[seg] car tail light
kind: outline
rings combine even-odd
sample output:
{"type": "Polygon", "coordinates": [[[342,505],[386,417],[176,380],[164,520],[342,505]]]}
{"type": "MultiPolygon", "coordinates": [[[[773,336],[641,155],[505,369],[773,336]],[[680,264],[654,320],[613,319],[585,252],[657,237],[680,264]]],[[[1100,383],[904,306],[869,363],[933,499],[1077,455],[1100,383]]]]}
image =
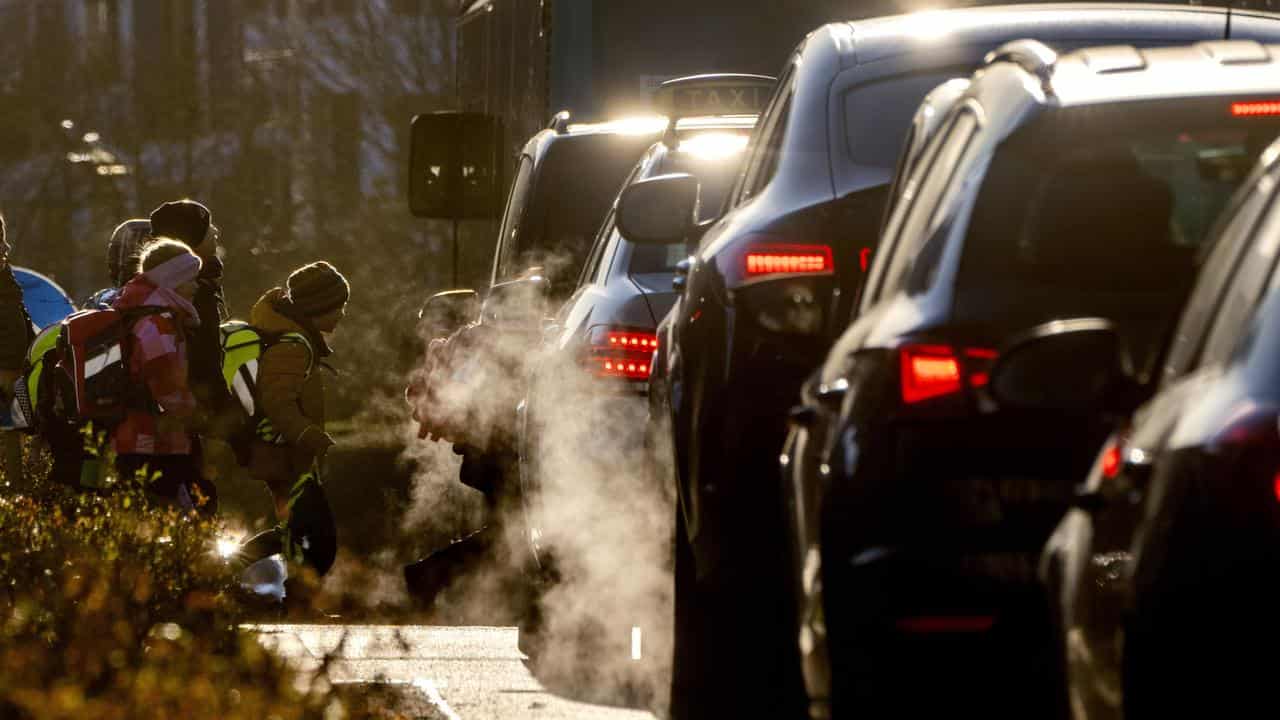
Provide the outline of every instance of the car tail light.
{"type": "Polygon", "coordinates": [[[1232,116],[1239,117],[1276,116],[1280,115],[1280,100],[1265,101],[1237,102],[1230,103],[1230,111],[1232,116]]]}
{"type": "Polygon", "coordinates": [[[653,357],[658,347],[657,335],[651,332],[606,328],[599,328],[592,332],[587,362],[589,370],[594,374],[601,377],[614,377],[628,379],[648,379],[653,357]]]}
{"type": "Polygon", "coordinates": [[[835,260],[832,247],[826,244],[803,239],[798,242],[786,236],[756,233],[745,236],[716,260],[719,270],[723,275],[726,287],[734,288],[759,282],[785,278],[819,278],[833,276],[835,272],[835,260]]]}
{"type": "Polygon", "coordinates": [[[913,345],[904,346],[900,350],[900,369],[902,397],[905,403],[912,404],[939,397],[960,393],[966,385],[973,388],[983,387],[989,383],[989,368],[997,355],[996,351],[983,348],[965,348],[959,352],[947,345],[913,345]]]}
{"type": "Polygon", "coordinates": [[[1122,458],[1122,441],[1118,438],[1114,438],[1109,440],[1102,453],[1100,458],[1101,470],[1103,478],[1108,480],[1113,479],[1118,476],[1123,465],[1122,458]]]}
{"type": "Polygon", "coordinates": [[[835,271],[831,248],[823,245],[777,244],[754,246],[745,253],[745,274],[747,279],[757,279],[762,276],[779,275],[831,274],[835,271]]]}

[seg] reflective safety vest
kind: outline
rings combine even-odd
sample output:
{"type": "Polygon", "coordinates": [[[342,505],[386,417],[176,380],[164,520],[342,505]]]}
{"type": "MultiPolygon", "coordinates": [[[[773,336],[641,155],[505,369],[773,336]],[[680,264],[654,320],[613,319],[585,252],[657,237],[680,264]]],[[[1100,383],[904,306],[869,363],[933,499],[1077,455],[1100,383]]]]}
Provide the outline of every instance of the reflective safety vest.
{"type": "Polygon", "coordinates": [[[49,354],[57,348],[62,328],[61,323],[56,323],[37,334],[28,350],[26,358],[26,369],[15,386],[11,413],[15,428],[25,430],[34,430],[38,428],[42,413],[46,413],[48,409],[41,406],[42,379],[45,375],[46,363],[56,361],[56,357],[49,354]]]}
{"type": "Polygon", "coordinates": [[[312,372],[315,354],[310,342],[303,333],[293,332],[280,334],[263,331],[244,322],[232,320],[220,325],[223,354],[223,377],[230,391],[236,398],[250,420],[255,434],[259,439],[276,444],[284,444],[284,437],[274,430],[268,418],[261,413],[257,384],[261,356],[272,346],[282,343],[294,343],[305,347],[308,353],[307,376],[312,372]]]}

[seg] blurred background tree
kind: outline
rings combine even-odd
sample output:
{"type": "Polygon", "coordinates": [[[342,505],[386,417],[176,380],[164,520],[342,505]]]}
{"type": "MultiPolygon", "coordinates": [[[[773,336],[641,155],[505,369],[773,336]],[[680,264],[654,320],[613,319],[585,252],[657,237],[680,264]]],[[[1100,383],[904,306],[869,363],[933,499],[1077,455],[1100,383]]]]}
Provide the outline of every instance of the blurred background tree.
{"type": "Polygon", "coordinates": [[[225,241],[228,295],[234,313],[244,318],[261,291],[281,283],[291,269],[318,258],[328,259],[348,274],[356,290],[339,341],[338,366],[361,367],[339,383],[338,415],[351,415],[376,386],[394,387],[403,371],[383,349],[400,346],[412,328],[412,313],[429,292],[448,284],[447,228],[412,220],[405,205],[408,123],[412,114],[447,108],[452,101],[452,19],[457,3],[441,0],[0,0],[0,100],[6,108],[0,119],[0,209],[9,219],[17,263],[51,275],[79,299],[106,284],[105,245],[112,228],[127,217],[144,216],[162,201],[186,196],[209,204],[225,241]]]}

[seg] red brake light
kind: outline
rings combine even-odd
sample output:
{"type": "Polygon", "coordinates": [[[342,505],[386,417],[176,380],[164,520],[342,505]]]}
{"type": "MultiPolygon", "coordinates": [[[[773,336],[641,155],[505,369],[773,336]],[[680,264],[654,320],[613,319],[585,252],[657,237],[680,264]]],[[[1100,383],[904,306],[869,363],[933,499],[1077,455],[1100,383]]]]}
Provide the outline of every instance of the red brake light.
{"type": "Polygon", "coordinates": [[[787,245],[778,245],[758,246],[748,251],[745,256],[745,267],[746,277],[751,278],[775,274],[831,274],[834,270],[833,254],[830,247],[819,245],[787,245]]]}
{"type": "Polygon", "coordinates": [[[645,350],[650,353],[658,348],[657,335],[650,333],[618,332],[610,331],[606,336],[608,347],[613,348],[645,350]]]}
{"type": "Polygon", "coordinates": [[[1232,115],[1236,117],[1275,116],[1280,115],[1280,101],[1254,101],[1252,102],[1237,102],[1231,103],[1230,110],[1232,115]]]}
{"type": "Polygon", "coordinates": [[[1101,461],[1101,470],[1104,479],[1114,479],[1119,473],[1122,466],[1122,452],[1121,443],[1117,440],[1113,440],[1108,443],[1102,454],[1101,461]]]}
{"type": "Polygon", "coordinates": [[[959,361],[950,347],[917,345],[904,347],[901,351],[901,377],[903,400],[907,403],[914,403],[933,398],[958,392],[962,389],[959,361]]]}
{"type": "Polygon", "coordinates": [[[1280,472],[1278,472],[1273,480],[1273,491],[1276,498],[1277,502],[1280,502],[1280,472]]]}
{"type": "Polygon", "coordinates": [[[954,349],[945,345],[909,345],[901,348],[901,380],[903,401],[909,404],[960,392],[967,378],[967,384],[973,388],[985,387],[989,382],[990,376],[988,370],[998,355],[995,350],[980,348],[967,348],[962,350],[963,362],[954,349]]]}
{"type": "Polygon", "coordinates": [[[628,379],[645,379],[649,377],[653,355],[658,348],[657,334],[631,331],[608,330],[601,333],[593,333],[593,341],[589,350],[588,365],[591,372],[600,377],[614,377],[628,379]]]}

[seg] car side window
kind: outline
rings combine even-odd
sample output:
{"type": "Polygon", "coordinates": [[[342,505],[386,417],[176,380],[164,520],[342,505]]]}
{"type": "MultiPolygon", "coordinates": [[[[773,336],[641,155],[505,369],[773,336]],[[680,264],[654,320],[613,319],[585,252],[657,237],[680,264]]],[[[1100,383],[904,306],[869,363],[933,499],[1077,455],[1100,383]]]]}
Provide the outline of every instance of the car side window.
{"type": "Polygon", "coordinates": [[[584,267],[578,282],[579,287],[599,280],[598,276],[602,258],[606,247],[611,244],[612,236],[615,232],[616,224],[616,211],[611,208],[594,243],[591,253],[584,267]]]}
{"type": "MultiPolygon", "coordinates": [[[[953,194],[948,192],[978,126],[978,119],[972,110],[962,109],[951,122],[929,163],[921,162],[916,168],[909,186],[903,190],[912,194],[902,223],[899,238],[876,296],[884,297],[896,292],[909,281],[918,262],[935,263],[941,259],[942,249],[939,245],[949,236],[950,218],[945,217],[945,200],[953,194]],[[931,252],[920,251],[927,246],[933,246],[931,252]]],[[[912,286],[915,293],[923,290],[932,276],[929,267],[921,267],[912,286]]]]}
{"type": "Polygon", "coordinates": [[[773,97],[759,120],[743,170],[731,196],[731,205],[735,206],[751,198],[768,183],[777,167],[779,149],[786,126],[793,92],[792,81],[795,65],[790,65],[779,81],[773,97]]]}
{"type": "Polygon", "coordinates": [[[1238,271],[1226,288],[1210,330],[1200,362],[1200,366],[1224,363],[1230,358],[1235,347],[1245,333],[1265,290],[1276,262],[1277,248],[1280,244],[1280,218],[1273,212],[1247,235],[1254,240],[1243,253],[1238,265],[1238,271]]]}
{"type": "Polygon", "coordinates": [[[781,159],[782,146],[789,120],[792,97],[789,92],[777,114],[766,138],[764,147],[757,153],[757,157],[745,181],[743,199],[749,199],[758,194],[770,183],[777,171],[781,159]]]}
{"type": "Polygon", "coordinates": [[[510,278],[521,270],[513,267],[520,253],[518,238],[520,225],[523,219],[524,211],[531,196],[531,188],[533,172],[533,159],[527,155],[522,155],[511,188],[500,228],[498,241],[500,245],[495,273],[495,280],[502,281],[510,278]]]}
{"type": "Polygon", "coordinates": [[[1196,283],[1187,301],[1171,342],[1162,373],[1162,382],[1167,383],[1173,381],[1196,368],[1201,354],[1220,307],[1241,269],[1241,261],[1247,255],[1249,238],[1253,236],[1260,215],[1273,192],[1275,184],[1271,179],[1263,177],[1256,182],[1247,182],[1242,191],[1245,195],[1235,205],[1235,209],[1226,217],[1209,249],[1196,283]]]}

